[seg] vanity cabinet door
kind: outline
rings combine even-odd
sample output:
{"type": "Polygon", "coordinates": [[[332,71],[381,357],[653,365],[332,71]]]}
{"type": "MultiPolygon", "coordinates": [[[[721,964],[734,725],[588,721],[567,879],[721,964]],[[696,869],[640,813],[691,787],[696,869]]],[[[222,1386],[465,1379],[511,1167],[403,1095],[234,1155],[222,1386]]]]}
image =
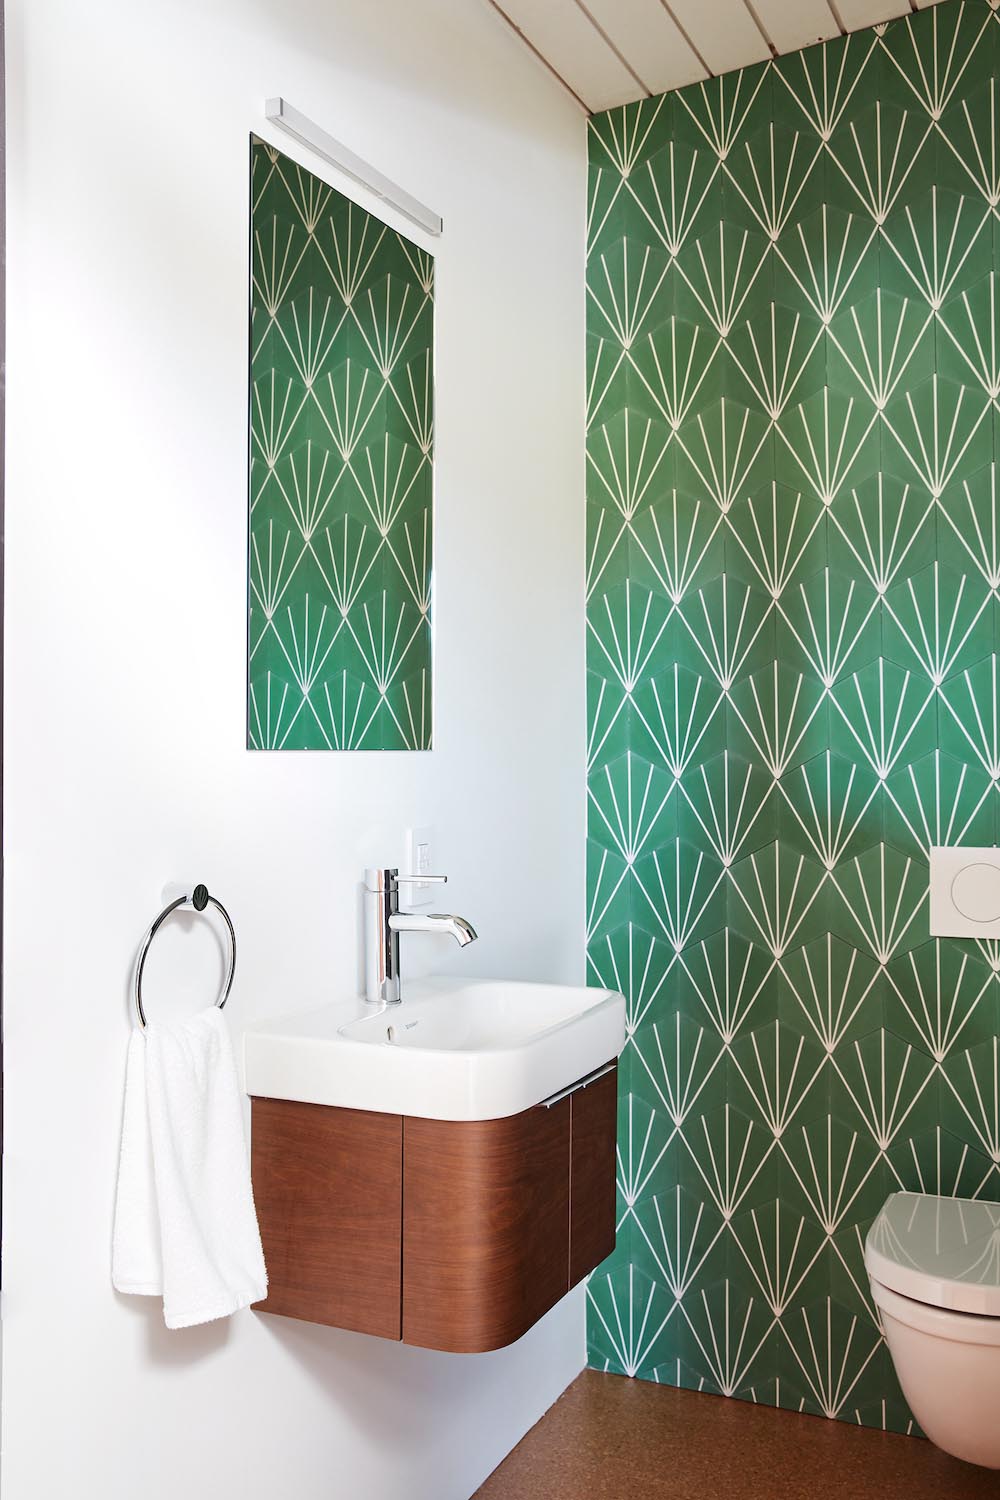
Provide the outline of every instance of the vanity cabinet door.
{"type": "Polygon", "coordinates": [[[569,1264],[570,1098],[548,1108],[538,1106],[511,1117],[486,1121],[460,1122],[404,1118],[403,1341],[449,1352],[478,1352],[502,1347],[516,1340],[567,1292],[569,1264]]]}
{"type": "Polygon", "coordinates": [[[615,1246],[616,1188],[617,1071],[615,1066],[609,1072],[571,1095],[571,1162],[569,1286],[575,1285],[611,1253],[615,1246]]]}
{"type": "Polygon", "coordinates": [[[269,1280],[268,1296],[256,1309],[398,1340],[401,1335],[402,1117],[256,1097],[252,1101],[252,1174],[254,1195],[269,1280]]]}

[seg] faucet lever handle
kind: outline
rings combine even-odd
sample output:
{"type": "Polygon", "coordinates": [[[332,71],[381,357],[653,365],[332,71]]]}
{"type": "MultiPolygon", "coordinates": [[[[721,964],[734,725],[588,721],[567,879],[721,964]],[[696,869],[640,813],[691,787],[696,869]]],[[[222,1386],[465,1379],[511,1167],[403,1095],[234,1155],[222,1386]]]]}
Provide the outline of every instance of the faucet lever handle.
{"type": "Polygon", "coordinates": [[[367,867],[365,873],[364,887],[373,894],[397,888],[401,884],[447,884],[447,876],[426,874],[400,875],[396,867],[367,867]]]}

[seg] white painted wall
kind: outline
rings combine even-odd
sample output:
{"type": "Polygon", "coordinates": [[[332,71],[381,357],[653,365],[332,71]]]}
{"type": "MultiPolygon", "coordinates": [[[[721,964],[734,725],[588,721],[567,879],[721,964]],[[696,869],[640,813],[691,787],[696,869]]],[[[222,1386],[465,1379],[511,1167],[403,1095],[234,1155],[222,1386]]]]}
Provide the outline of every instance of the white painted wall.
{"type": "MultiPolygon", "coordinates": [[[[109,1250],[132,954],[169,878],[204,878],[230,906],[242,944],[232,1023],[316,1003],[357,983],[358,878],[363,865],[398,855],[407,822],[433,821],[452,906],[480,928],[480,944],[439,960],[472,973],[578,981],[582,975],[584,734],[582,477],[584,121],[479,0],[7,0],[10,216],[6,722],[6,1093],[3,1477],[5,1500],[200,1496],[464,1500],[584,1363],[583,1300],[576,1293],[512,1350],[475,1358],[442,1356],[249,1312],[205,1329],[167,1335],[153,1303],[116,1297],[109,1283],[109,1250]],[[263,98],[279,92],[444,215],[437,298],[436,751],[431,755],[251,755],[244,751],[248,131],[264,133],[263,98]]],[[[149,1005],[212,985],[215,959],[200,931],[163,943],[150,980],[149,1005]]]]}

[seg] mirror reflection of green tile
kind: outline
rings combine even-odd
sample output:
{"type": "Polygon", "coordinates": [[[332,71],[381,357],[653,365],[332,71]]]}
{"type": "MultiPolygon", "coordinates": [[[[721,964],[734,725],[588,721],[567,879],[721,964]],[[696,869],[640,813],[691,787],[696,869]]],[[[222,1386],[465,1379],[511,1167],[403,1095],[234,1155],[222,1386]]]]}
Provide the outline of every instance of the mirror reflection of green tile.
{"type": "Polygon", "coordinates": [[[426,750],[431,748],[431,590],[433,447],[433,257],[274,148],[251,138],[251,290],[248,748],[255,750],[426,750]]]}

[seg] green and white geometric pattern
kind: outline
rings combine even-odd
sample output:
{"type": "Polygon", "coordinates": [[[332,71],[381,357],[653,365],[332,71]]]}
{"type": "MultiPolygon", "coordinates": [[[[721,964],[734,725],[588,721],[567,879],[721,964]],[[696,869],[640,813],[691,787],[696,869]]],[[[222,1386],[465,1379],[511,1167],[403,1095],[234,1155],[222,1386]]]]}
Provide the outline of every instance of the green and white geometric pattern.
{"type": "Polygon", "coordinates": [[[431,597],[433,434],[433,258],[272,147],[254,138],[251,143],[251,336],[248,747],[252,749],[429,749],[431,745],[431,597]]]}
{"type": "Polygon", "coordinates": [[[997,842],[1000,807],[1000,498],[996,470],[1000,377],[1000,0],[953,0],[894,22],[592,119],[588,277],[589,962],[591,981],[623,990],[629,1003],[628,1044],[621,1063],[618,1249],[589,1283],[589,1358],[602,1368],[908,1432],[913,1425],[891,1368],[862,1263],[863,1236],[889,1190],[900,1188],[1000,1199],[1000,944],[931,940],[927,906],[929,845],[997,842]]]}

